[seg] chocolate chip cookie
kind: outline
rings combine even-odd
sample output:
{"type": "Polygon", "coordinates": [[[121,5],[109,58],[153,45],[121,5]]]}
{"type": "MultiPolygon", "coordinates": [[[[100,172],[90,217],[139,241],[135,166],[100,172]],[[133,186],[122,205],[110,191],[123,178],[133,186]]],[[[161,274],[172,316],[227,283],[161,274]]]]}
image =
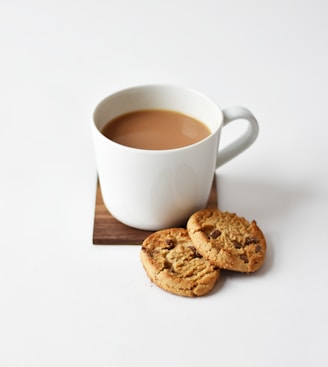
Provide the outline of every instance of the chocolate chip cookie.
{"type": "Polygon", "coordinates": [[[211,291],[220,275],[220,270],[199,254],[193,244],[185,228],[172,228],[158,231],[150,235],[143,241],[140,254],[141,261],[146,272],[151,281],[161,288],[167,291],[177,295],[192,297],[204,295],[211,291]]]}
{"type": "Polygon", "coordinates": [[[217,209],[204,209],[193,214],[189,219],[187,225],[188,233],[195,247],[197,252],[207,259],[215,266],[224,269],[247,273],[253,272],[259,269],[262,265],[264,261],[266,252],[266,243],[264,235],[254,220],[249,223],[245,218],[237,216],[235,213],[222,212],[217,209]]]}

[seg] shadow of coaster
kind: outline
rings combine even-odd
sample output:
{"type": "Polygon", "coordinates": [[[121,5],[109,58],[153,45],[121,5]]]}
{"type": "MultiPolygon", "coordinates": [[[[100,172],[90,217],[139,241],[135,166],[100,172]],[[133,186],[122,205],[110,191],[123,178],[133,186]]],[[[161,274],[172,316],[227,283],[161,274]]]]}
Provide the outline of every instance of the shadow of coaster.
{"type": "MultiPolygon", "coordinates": [[[[118,245],[122,244],[129,245],[133,244],[140,245],[147,236],[155,231],[151,231],[139,230],[128,226],[120,222],[112,216],[105,206],[102,197],[99,182],[97,182],[95,212],[93,234],[93,245],[118,245]]],[[[217,207],[217,196],[216,181],[214,178],[208,202],[206,207],[209,208],[217,207]]]]}

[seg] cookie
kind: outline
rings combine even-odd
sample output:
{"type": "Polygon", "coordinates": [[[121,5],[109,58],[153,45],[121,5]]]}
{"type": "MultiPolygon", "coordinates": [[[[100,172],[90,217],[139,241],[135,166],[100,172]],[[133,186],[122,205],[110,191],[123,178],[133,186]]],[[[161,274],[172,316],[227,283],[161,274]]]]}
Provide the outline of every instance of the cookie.
{"type": "Polygon", "coordinates": [[[265,237],[255,221],[249,222],[244,218],[238,216],[234,213],[222,212],[217,209],[204,209],[193,214],[189,219],[187,223],[188,233],[198,253],[208,260],[215,266],[224,269],[247,273],[253,272],[259,269],[262,265],[264,261],[266,252],[266,244],[265,237]]]}
{"type": "Polygon", "coordinates": [[[140,254],[141,261],[146,272],[151,281],[159,287],[171,293],[182,296],[192,297],[204,295],[211,291],[220,275],[220,270],[214,266],[197,252],[185,228],[172,228],[158,231],[150,235],[143,241],[140,254]]]}

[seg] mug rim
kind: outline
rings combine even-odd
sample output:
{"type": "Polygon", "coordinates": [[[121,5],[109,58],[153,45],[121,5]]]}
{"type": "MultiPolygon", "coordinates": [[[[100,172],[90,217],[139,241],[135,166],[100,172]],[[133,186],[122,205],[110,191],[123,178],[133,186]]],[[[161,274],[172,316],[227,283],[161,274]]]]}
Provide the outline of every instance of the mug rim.
{"type": "MultiPolygon", "coordinates": [[[[126,150],[147,153],[145,152],[150,152],[153,154],[157,154],[181,151],[189,149],[198,145],[203,144],[217,134],[223,126],[223,113],[220,107],[210,98],[206,95],[194,89],[173,84],[143,84],[124,88],[110,94],[99,102],[94,109],[92,117],[92,125],[96,132],[101,137],[103,141],[111,144],[121,149],[126,150]],[[156,89],[174,89],[183,92],[187,92],[198,96],[212,105],[218,113],[218,122],[214,130],[205,122],[185,112],[167,108],[162,109],[185,114],[190,117],[195,118],[204,124],[211,132],[208,136],[192,144],[177,148],[163,149],[146,149],[127,146],[114,141],[105,136],[101,131],[96,120],[96,116],[102,106],[106,105],[110,100],[123,94],[140,90],[147,90],[156,89]]],[[[148,108],[141,108],[139,109],[132,109],[126,113],[143,110],[148,108]]],[[[161,109],[155,107],[152,109],[161,109]]]]}

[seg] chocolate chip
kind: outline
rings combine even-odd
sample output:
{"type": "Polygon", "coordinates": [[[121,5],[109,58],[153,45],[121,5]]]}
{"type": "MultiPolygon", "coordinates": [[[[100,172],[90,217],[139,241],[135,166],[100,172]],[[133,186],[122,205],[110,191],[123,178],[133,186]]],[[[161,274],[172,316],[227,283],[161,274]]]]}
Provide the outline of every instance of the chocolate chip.
{"type": "Polygon", "coordinates": [[[209,236],[213,239],[214,239],[218,238],[221,234],[221,231],[217,230],[219,229],[214,229],[210,234],[209,236]]]}
{"type": "Polygon", "coordinates": [[[241,256],[240,254],[240,259],[244,261],[244,263],[248,263],[249,262],[248,258],[246,254],[242,254],[241,256]]]}
{"type": "Polygon", "coordinates": [[[165,260],[164,264],[164,268],[172,272],[175,272],[173,268],[172,267],[173,264],[167,260],[165,260]]]}
{"type": "Polygon", "coordinates": [[[258,253],[262,251],[262,249],[260,245],[257,245],[255,249],[255,253],[258,253]]]}
{"type": "Polygon", "coordinates": [[[199,254],[194,246],[190,246],[188,247],[192,250],[194,257],[195,258],[201,258],[203,257],[199,254]]]}
{"type": "Polygon", "coordinates": [[[249,237],[247,238],[246,238],[245,242],[245,246],[252,244],[254,244],[258,243],[258,239],[255,237],[249,237]]]}
{"type": "Polygon", "coordinates": [[[242,244],[235,240],[232,241],[234,247],[237,249],[240,249],[244,246],[242,244]]]}
{"type": "Polygon", "coordinates": [[[175,246],[175,241],[171,239],[167,239],[166,238],[165,243],[167,246],[165,246],[166,249],[170,249],[169,250],[174,248],[175,246]]]}

